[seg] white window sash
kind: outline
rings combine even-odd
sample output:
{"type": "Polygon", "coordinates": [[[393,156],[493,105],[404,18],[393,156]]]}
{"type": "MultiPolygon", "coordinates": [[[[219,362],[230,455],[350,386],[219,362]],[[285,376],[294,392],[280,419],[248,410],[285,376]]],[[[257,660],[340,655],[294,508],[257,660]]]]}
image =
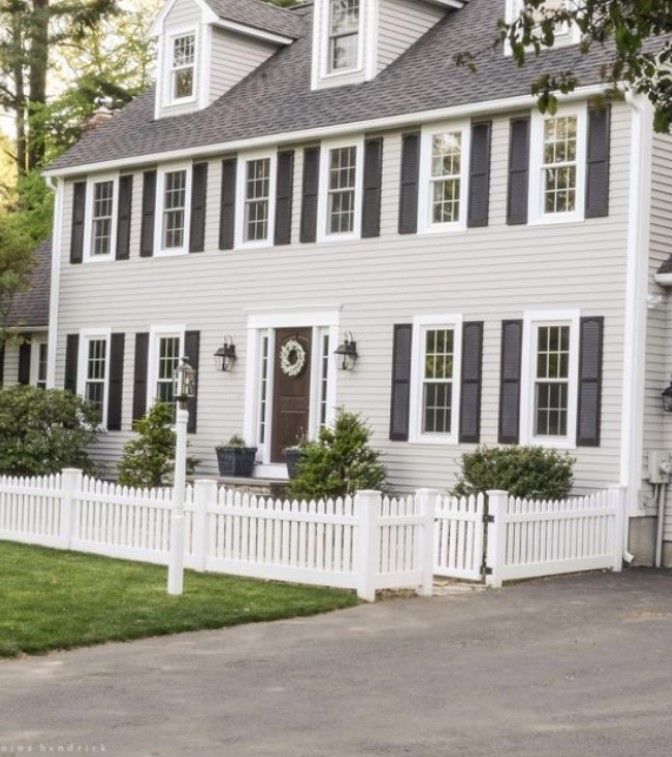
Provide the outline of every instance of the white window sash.
{"type": "Polygon", "coordinates": [[[524,314],[521,385],[520,442],[524,444],[532,444],[548,448],[569,449],[576,449],[576,435],[578,396],[578,376],[580,320],[581,314],[579,310],[549,310],[545,311],[528,311],[524,314]],[[561,436],[535,435],[537,367],[537,328],[546,326],[570,326],[569,351],[567,421],[567,435],[561,436]]]}
{"type": "Polygon", "coordinates": [[[451,122],[423,127],[421,137],[419,176],[418,211],[418,233],[438,233],[462,231],[467,229],[467,208],[469,193],[469,170],[471,143],[471,127],[470,122],[451,122]],[[432,176],[432,141],[434,136],[453,132],[460,132],[461,136],[460,187],[459,204],[459,216],[457,220],[452,222],[434,223],[432,219],[433,207],[433,187],[435,182],[441,180],[432,176]]]}
{"type": "Polygon", "coordinates": [[[197,102],[200,81],[199,73],[200,49],[201,43],[198,24],[179,27],[173,27],[166,31],[162,63],[164,71],[162,79],[163,93],[162,102],[164,107],[176,106],[197,102]],[[195,49],[194,63],[176,68],[173,64],[174,44],[175,39],[193,34],[195,49]],[[193,81],[192,94],[186,97],[178,98],[173,96],[174,91],[173,87],[175,71],[193,66],[193,81]]]}
{"type": "Polygon", "coordinates": [[[277,152],[262,151],[257,153],[239,154],[237,162],[236,189],[235,220],[235,248],[242,249],[266,248],[273,245],[275,230],[275,218],[277,171],[277,152]],[[249,161],[268,159],[270,167],[269,186],[267,236],[263,239],[246,241],[245,236],[246,232],[245,215],[247,192],[247,165],[249,161]]]}
{"type": "MultiPolygon", "coordinates": [[[[580,30],[576,24],[571,25],[563,24],[563,28],[555,30],[556,46],[563,46],[577,44],[581,41],[581,34],[580,30]]],[[[519,15],[523,7],[523,0],[506,0],[505,19],[508,24],[512,23],[519,15]]],[[[507,38],[504,42],[504,53],[507,57],[512,55],[511,46],[507,38]]],[[[528,49],[531,53],[533,49],[531,45],[528,49]]]]}
{"type": "Polygon", "coordinates": [[[147,410],[149,411],[158,399],[157,388],[159,373],[160,343],[162,338],[175,338],[179,339],[179,344],[178,357],[184,356],[184,349],[186,325],[158,325],[150,327],[150,334],[148,355],[147,410]]]}
{"type": "Polygon", "coordinates": [[[348,68],[330,70],[330,26],[331,4],[330,0],[326,0],[322,5],[322,17],[320,25],[321,48],[320,63],[320,78],[328,80],[361,72],[363,68],[365,19],[370,13],[368,6],[369,0],[360,0],[357,36],[357,52],[355,65],[348,68]]]}
{"type": "Polygon", "coordinates": [[[114,260],[116,256],[116,249],[119,193],[119,174],[104,174],[103,175],[93,176],[87,179],[86,200],[84,232],[83,263],[99,263],[114,260]],[[93,228],[95,195],[94,197],[95,185],[106,182],[112,182],[112,204],[110,248],[109,253],[102,255],[93,255],[93,228]]]}
{"type": "Polygon", "coordinates": [[[89,344],[93,341],[105,341],[106,345],[105,352],[105,365],[104,386],[101,413],[101,427],[106,430],[108,419],[109,379],[110,371],[111,328],[102,328],[100,329],[88,329],[80,331],[77,376],[77,394],[85,399],[88,372],[89,344]]]}
{"type": "Polygon", "coordinates": [[[154,242],[154,257],[168,257],[187,254],[189,249],[190,226],[191,216],[192,170],[192,163],[181,163],[162,166],[157,172],[156,202],[155,213],[154,242]],[[164,224],[166,181],[166,174],[184,170],[186,177],[185,198],[183,243],[181,247],[169,248],[164,248],[164,224]]]}
{"type": "Polygon", "coordinates": [[[363,184],[363,167],[364,137],[324,141],[321,146],[320,159],[317,220],[318,224],[317,242],[355,240],[361,237],[361,219],[363,184]],[[349,232],[329,233],[329,180],[331,151],[336,149],[355,146],[356,152],[356,157],[353,230],[349,232]]]}
{"type": "MultiPolygon", "coordinates": [[[[30,385],[34,386],[38,386],[40,379],[39,373],[40,363],[40,351],[42,347],[47,347],[47,339],[46,336],[43,338],[32,338],[31,341],[30,377],[30,385]]],[[[46,388],[46,370],[43,381],[46,388]]]]}
{"type": "Polygon", "coordinates": [[[409,438],[410,443],[457,445],[459,440],[459,411],[461,395],[462,330],[463,320],[462,314],[442,315],[415,316],[413,321],[411,375],[410,388],[409,438]],[[424,385],[425,332],[434,329],[452,329],[454,333],[453,348],[453,358],[451,428],[449,433],[423,433],[424,385]]]}
{"type": "Polygon", "coordinates": [[[587,104],[583,103],[579,105],[561,106],[553,117],[533,111],[531,123],[530,162],[529,180],[528,219],[529,224],[547,224],[584,221],[585,215],[585,192],[587,136],[587,104]],[[576,165],[575,209],[571,211],[554,213],[545,211],[545,169],[558,167],[563,164],[544,164],[544,127],[547,120],[566,116],[575,116],[577,120],[576,129],[576,160],[568,162],[567,165],[576,165]]]}

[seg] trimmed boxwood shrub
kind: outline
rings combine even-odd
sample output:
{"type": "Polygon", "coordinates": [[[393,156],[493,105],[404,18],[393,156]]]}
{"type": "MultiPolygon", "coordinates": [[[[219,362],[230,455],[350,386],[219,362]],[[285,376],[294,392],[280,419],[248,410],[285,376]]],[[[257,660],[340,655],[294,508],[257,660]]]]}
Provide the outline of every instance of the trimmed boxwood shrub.
{"type": "Polygon", "coordinates": [[[14,475],[44,475],[57,472],[66,467],[80,468],[87,472],[94,472],[89,450],[96,440],[99,427],[98,410],[70,392],[56,389],[44,390],[29,386],[14,386],[0,390],[0,473],[14,475]]]}
{"type": "Polygon", "coordinates": [[[566,453],[535,446],[520,446],[490,447],[482,446],[462,456],[461,461],[462,471],[457,483],[453,490],[453,495],[462,496],[489,490],[504,490],[517,497],[549,499],[559,499],[569,495],[573,485],[573,467],[575,459],[566,453]]]}

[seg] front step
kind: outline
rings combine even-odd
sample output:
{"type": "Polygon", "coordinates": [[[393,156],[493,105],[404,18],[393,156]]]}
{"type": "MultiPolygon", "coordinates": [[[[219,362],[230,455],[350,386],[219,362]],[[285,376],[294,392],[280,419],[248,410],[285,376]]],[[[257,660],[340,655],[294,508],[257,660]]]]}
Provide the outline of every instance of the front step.
{"type": "Polygon", "coordinates": [[[259,496],[283,499],[287,497],[287,492],[289,481],[285,479],[274,479],[234,477],[219,477],[218,484],[232,490],[259,496]]]}

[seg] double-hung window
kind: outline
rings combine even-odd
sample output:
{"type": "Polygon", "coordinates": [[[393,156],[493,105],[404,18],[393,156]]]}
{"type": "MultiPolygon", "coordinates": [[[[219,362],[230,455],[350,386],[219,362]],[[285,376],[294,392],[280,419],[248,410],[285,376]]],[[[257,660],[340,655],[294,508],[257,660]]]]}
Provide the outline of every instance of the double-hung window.
{"type": "Polygon", "coordinates": [[[89,179],[87,190],[86,227],[85,232],[84,259],[88,262],[108,260],[113,257],[116,243],[116,227],[118,180],[117,176],[107,176],[89,179]]]}
{"type": "Polygon", "coordinates": [[[171,37],[170,52],[170,98],[172,102],[188,101],[194,97],[195,89],[196,43],[196,34],[191,32],[171,37]]]}
{"type": "Polygon", "coordinates": [[[266,247],[272,244],[274,234],[275,212],[275,196],[277,161],[276,153],[266,153],[250,155],[238,160],[237,187],[237,197],[241,199],[236,204],[236,247],[266,247]]]}
{"type": "Polygon", "coordinates": [[[325,143],[322,148],[320,173],[319,208],[319,236],[322,242],[329,239],[350,239],[359,237],[361,224],[362,184],[362,164],[363,144],[362,139],[345,142],[325,143]]]}
{"type": "MultiPolygon", "coordinates": [[[[567,8],[571,9],[570,0],[547,0],[535,8],[525,7],[524,0],[508,0],[505,15],[507,23],[511,23],[518,18],[523,10],[530,13],[536,28],[535,35],[542,36],[544,31],[543,26],[545,21],[558,11],[567,8]]],[[[581,39],[580,30],[576,24],[571,25],[564,21],[555,24],[553,29],[554,37],[554,48],[578,43],[581,39]]],[[[510,44],[506,41],[503,50],[507,56],[512,53],[510,44]]]]}
{"type": "Polygon", "coordinates": [[[329,74],[352,70],[358,68],[360,35],[360,0],[329,0],[327,70],[329,74]]]}
{"type": "Polygon", "coordinates": [[[523,350],[523,382],[521,424],[521,441],[555,447],[571,447],[575,446],[577,401],[579,314],[573,311],[566,312],[528,313],[525,318],[525,334],[523,350]]]}
{"type": "Polygon", "coordinates": [[[157,256],[181,254],[187,252],[191,194],[191,168],[187,166],[172,166],[160,171],[158,177],[157,198],[159,206],[156,216],[156,224],[155,237],[158,241],[157,256]]]}
{"type": "Polygon", "coordinates": [[[435,317],[419,317],[414,319],[413,336],[413,360],[411,372],[411,441],[433,443],[456,443],[458,419],[462,320],[460,316],[439,316],[435,317]]]}
{"type": "Polygon", "coordinates": [[[107,423],[107,405],[108,399],[109,375],[110,331],[106,329],[85,331],[81,332],[78,365],[78,392],[90,405],[94,407],[102,427],[105,428],[107,423]]]}
{"type": "Polygon", "coordinates": [[[567,108],[560,109],[556,115],[549,116],[534,112],[532,120],[532,133],[530,167],[530,197],[529,216],[531,222],[553,222],[582,220],[584,215],[585,189],[586,132],[586,106],[582,105],[575,109],[567,108]]]}
{"type": "Polygon", "coordinates": [[[470,142],[470,130],[467,124],[454,124],[450,125],[424,128],[422,136],[420,176],[421,188],[419,199],[419,231],[441,231],[460,230],[466,228],[468,169],[470,142]]]}
{"type": "Polygon", "coordinates": [[[175,372],[180,363],[184,347],[184,329],[181,325],[173,327],[153,327],[150,332],[150,365],[148,387],[148,407],[157,402],[163,402],[174,405],[175,400],[175,372]]]}
{"type": "Polygon", "coordinates": [[[46,340],[33,338],[31,344],[30,384],[41,389],[46,389],[47,381],[47,367],[48,345],[46,340]]]}

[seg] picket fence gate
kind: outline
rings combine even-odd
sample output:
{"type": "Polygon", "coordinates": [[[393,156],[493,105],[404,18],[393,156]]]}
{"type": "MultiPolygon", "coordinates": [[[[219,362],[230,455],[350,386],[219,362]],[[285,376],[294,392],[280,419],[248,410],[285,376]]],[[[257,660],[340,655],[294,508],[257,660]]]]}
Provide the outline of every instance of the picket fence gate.
{"type": "MultiPolygon", "coordinates": [[[[354,589],[362,599],[373,600],[378,589],[414,589],[424,595],[431,595],[434,575],[477,581],[499,587],[504,580],[599,568],[620,570],[623,545],[623,490],[615,488],[588,496],[553,502],[516,499],[501,491],[460,498],[443,495],[432,489],[420,489],[413,495],[392,498],[375,491],[361,491],[352,496],[327,500],[293,501],[256,496],[220,487],[212,480],[199,480],[187,487],[185,502],[186,533],[184,562],[187,568],[276,580],[354,589]]],[[[170,552],[171,488],[134,489],[88,477],[73,468],[59,474],[40,477],[0,477],[0,539],[167,565],[170,552]]]]}

